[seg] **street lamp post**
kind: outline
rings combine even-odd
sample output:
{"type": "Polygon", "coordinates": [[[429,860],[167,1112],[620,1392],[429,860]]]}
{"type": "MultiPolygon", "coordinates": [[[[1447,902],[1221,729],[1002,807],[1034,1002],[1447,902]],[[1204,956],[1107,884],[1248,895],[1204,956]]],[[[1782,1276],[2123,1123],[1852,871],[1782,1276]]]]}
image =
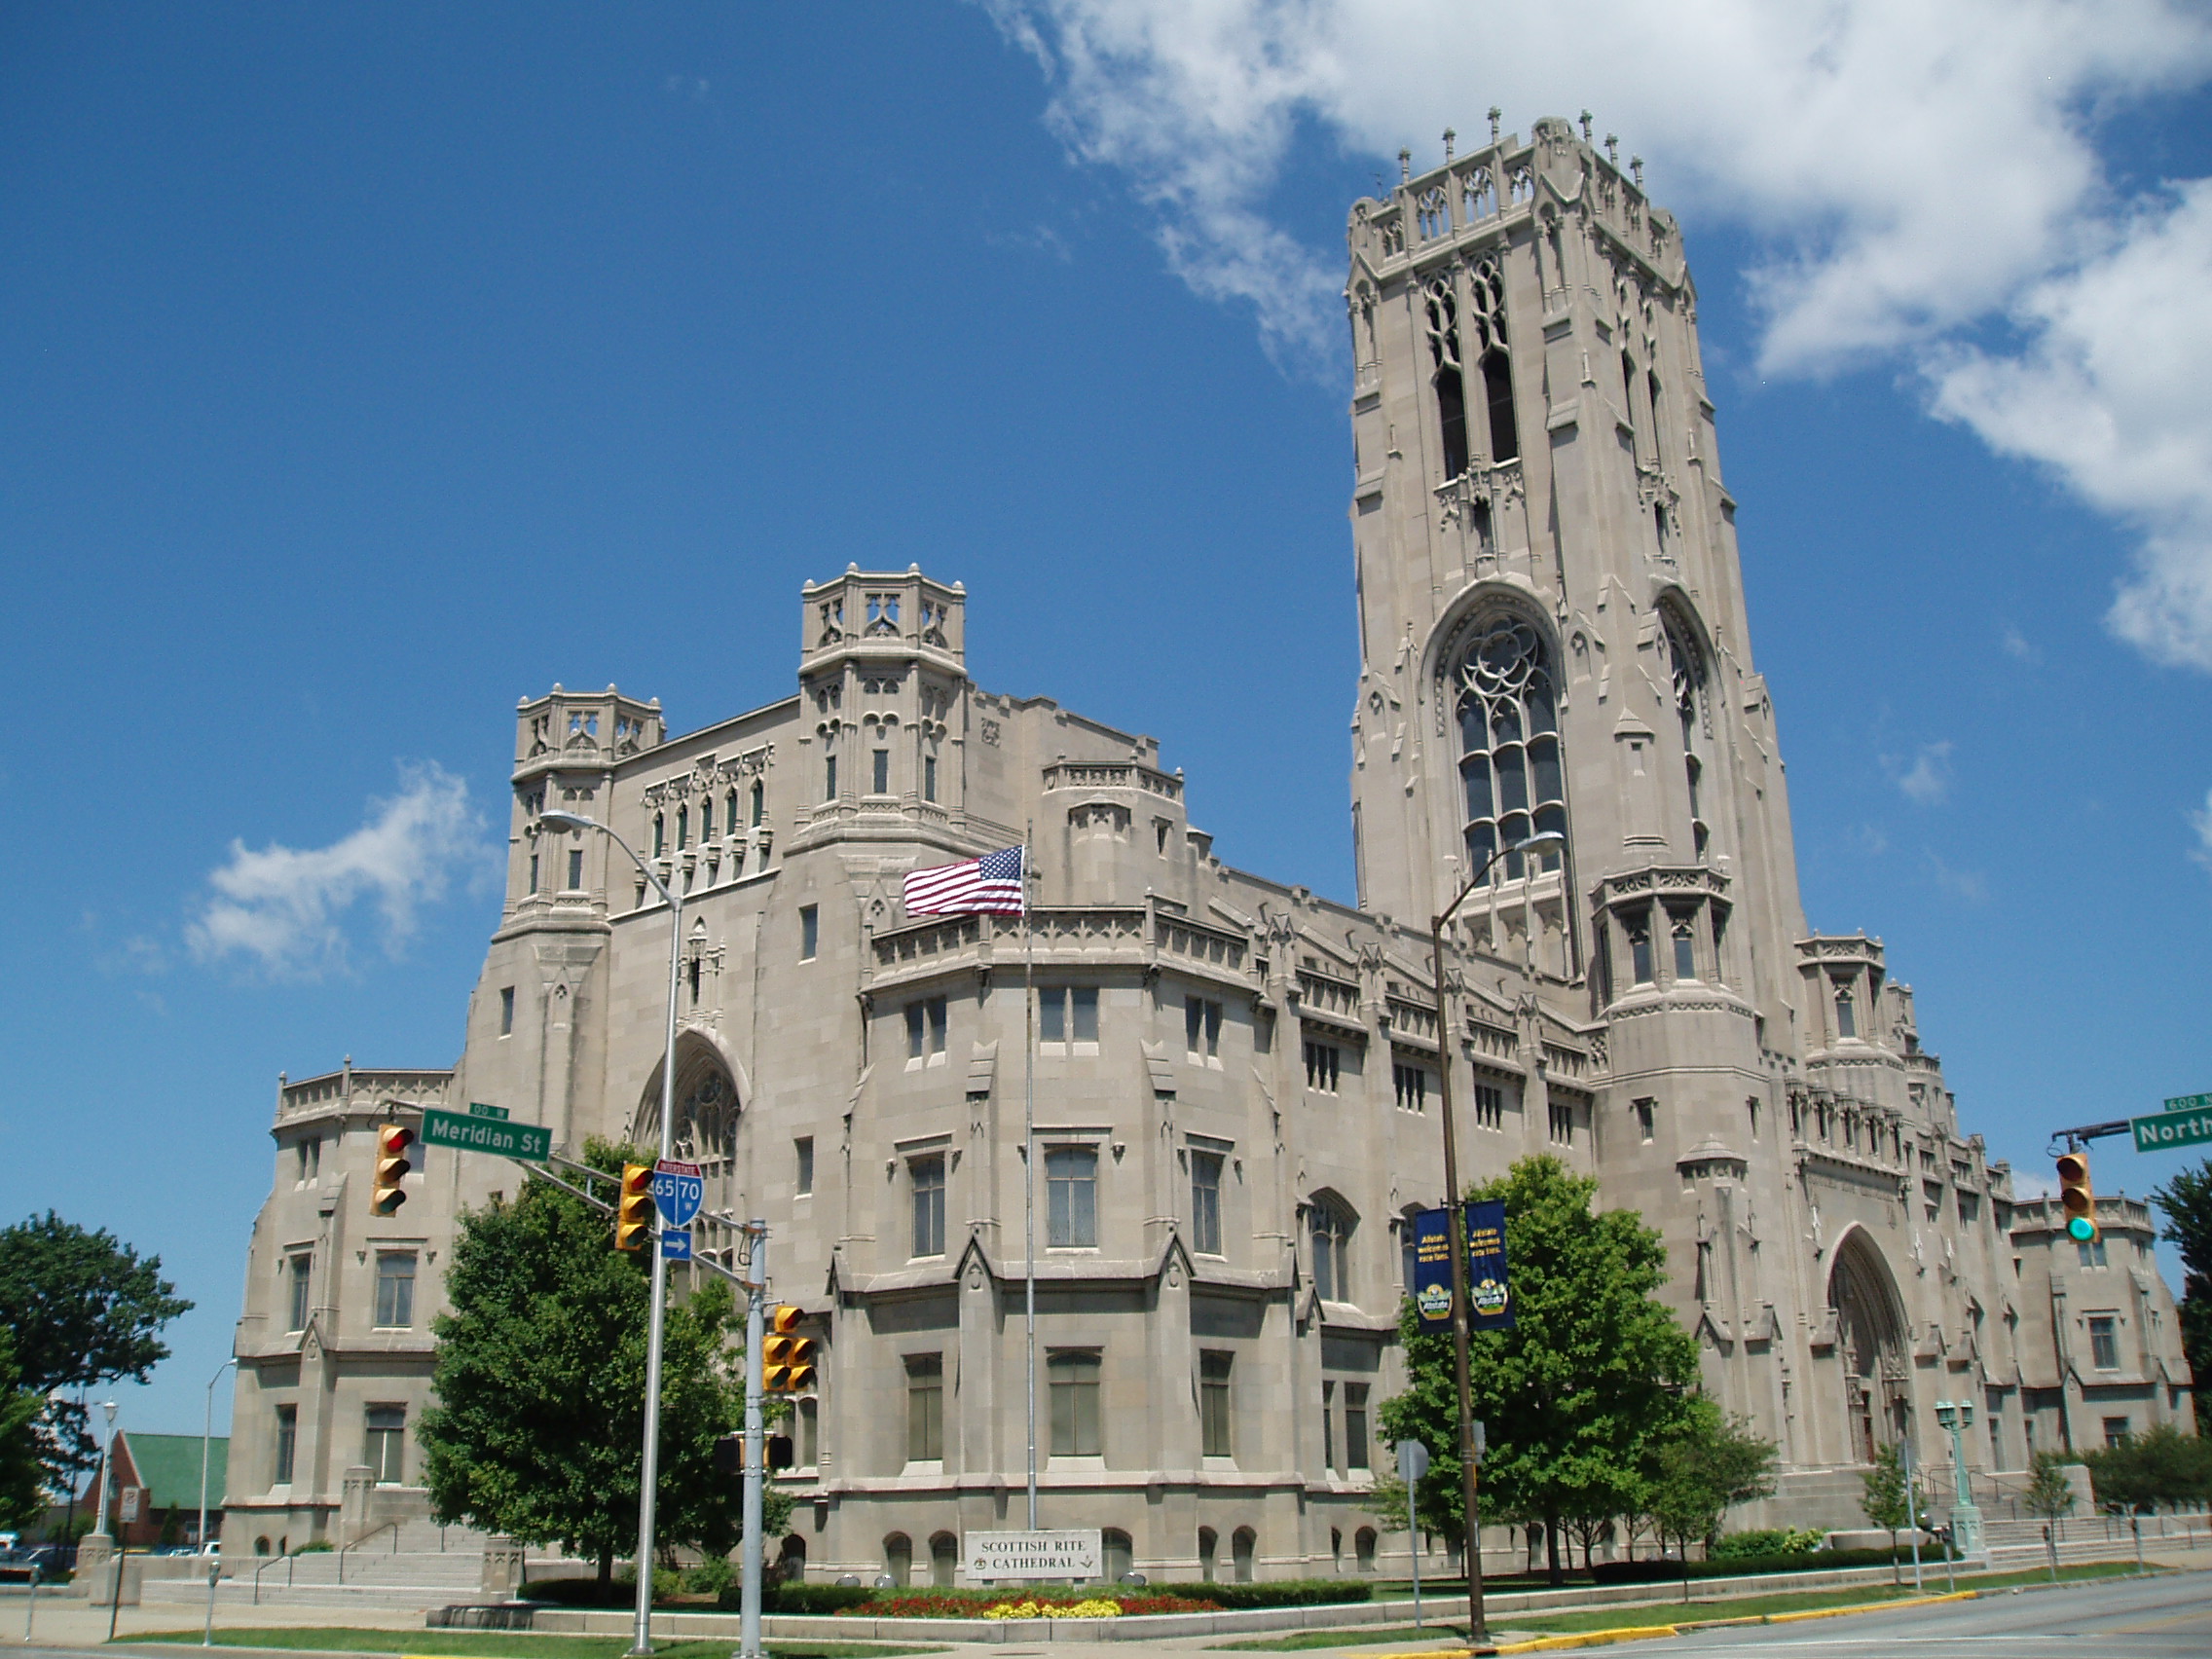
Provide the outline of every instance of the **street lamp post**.
{"type": "Polygon", "coordinates": [[[1935,1408],[1939,1425],[1949,1430],[1953,1454],[1954,1494],[1951,1523],[1956,1551],[1963,1556],[1977,1557],[1982,1553],[1982,1523],[1979,1509],[1972,1500],[1971,1486],[1964,1456],[1963,1431],[1973,1423],[1974,1407],[1970,1400],[1937,1401],[1935,1408]]]}
{"type": "Polygon", "coordinates": [[[107,1433],[103,1443],[97,1491],[98,1494],[92,1534],[109,1540],[109,1551],[113,1551],[113,1536],[107,1532],[110,1471],[115,1422],[119,1408],[115,1401],[102,1402],[101,1409],[104,1415],[107,1433]]]}
{"type": "Polygon", "coordinates": [[[1493,852],[1431,923],[1433,989],[1439,1026],[1440,1094],[1448,1229],[1451,1241],[1453,1329],[1457,1423],[1466,1536],[1464,1551],[1468,1587],[1470,1641],[1478,1644],[1488,1641],[1481,1576],[1477,1453],[1472,1430],[1467,1307],[1465,1217],[1457,1174],[1453,1097],[1454,1049],[1444,972],[1444,934],[1456,911],[1503,857],[1563,846],[1566,838],[1559,831],[1544,831],[1493,852]]]}
{"type": "Polygon", "coordinates": [[[211,1404],[213,1387],[226,1371],[237,1364],[236,1357],[225,1358],[207,1383],[203,1424],[203,1460],[196,1543],[203,1555],[206,1552],[207,1501],[211,1439],[211,1404]]]}
{"type": "MultiPolygon", "coordinates": [[[[660,1253],[657,1225],[651,1270],[651,1296],[644,1423],[634,1636],[627,1655],[644,1656],[653,1652],[649,1639],[657,1479],[659,1417],[668,1260],[660,1253]]],[[[672,1157],[674,1088],[682,934],[681,897],[654,872],[646,861],[611,828],[569,811],[551,810],[540,813],[538,823],[576,832],[595,830],[608,836],[630,857],[642,875],[668,904],[671,917],[671,940],[658,1156],[663,1162],[672,1157]]]]}

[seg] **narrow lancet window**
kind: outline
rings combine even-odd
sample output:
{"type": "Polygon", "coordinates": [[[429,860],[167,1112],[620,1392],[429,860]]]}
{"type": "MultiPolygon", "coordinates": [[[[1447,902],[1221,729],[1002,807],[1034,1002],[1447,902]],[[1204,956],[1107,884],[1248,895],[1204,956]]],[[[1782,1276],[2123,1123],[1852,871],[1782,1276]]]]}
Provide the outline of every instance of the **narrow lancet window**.
{"type": "Polygon", "coordinates": [[[1466,471],[1469,457],[1464,387],[1457,322],[1456,303],[1449,276],[1430,281],[1425,291],[1426,325],[1438,404],[1444,479],[1459,478],[1466,471]]]}

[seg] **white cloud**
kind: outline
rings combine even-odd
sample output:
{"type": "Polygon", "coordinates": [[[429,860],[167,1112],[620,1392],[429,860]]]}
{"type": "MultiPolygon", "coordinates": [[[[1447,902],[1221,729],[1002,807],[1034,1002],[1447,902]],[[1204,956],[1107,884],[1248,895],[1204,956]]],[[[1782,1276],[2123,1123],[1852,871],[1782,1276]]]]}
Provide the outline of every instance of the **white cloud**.
{"type": "Polygon", "coordinates": [[[1947,796],[1951,778],[1950,757],[1953,745],[1947,741],[1920,745],[1910,767],[1900,771],[1896,760],[1884,760],[1899,788],[1908,798],[1921,805],[1936,805],[1947,796]]]}
{"type": "Polygon", "coordinates": [[[400,793],[371,802],[364,826],[325,848],[294,849],[276,844],[254,851],[235,839],[229,861],[207,878],[213,891],[186,931],[193,953],[203,962],[237,954],[255,959],[267,970],[283,975],[312,975],[348,959],[344,924],[359,900],[375,901],[386,951],[395,954],[413,933],[418,908],[444,896],[452,871],[484,855],[484,826],[461,780],[432,765],[402,768],[400,793]]]}
{"type": "Polygon", "coordinates": [[[2001,646],[2010,656],[2024,663],[2035,664],[2041,662],[2041,654],[2033,644],[2029,642],[2016,626],[2009,624],[2002,630],[2001,646]]]}
{"type": "Polygon", "coordinates": [[[1269,217],[1269,196],[1302,129],[1386,165],[1403,142],[1432,166],[1445,126],[1470,132],[1493,99],[1522,133],[1535,115],[1590,109],[1650,163],[1654,193],[1697,229],[1727,221],[1751,231],[1763,250],[1748,276],[1762,317],[1761,367],[1768,373],[1821,373],[1905,350],[1926,361],[1936,407],[2004,452],[2039,461],[2097,506],[2142,527],[2146,541],[2112,615],[2115,628],[2156,657],[2212,669],[2212,367],[2208,180],[2136,202],[2120,201],[2095,146],[2094,124],[2149,93],[2196,87],[2212,70],[2212,18],[2176,0],[1839,0],[1816,7],[1694,0],[1664,7],[1614,0],[1514,9],[1467,0],[977,0],[1048,74],[1050,123],[1079,159],[1120,169],[1154,211],[1167,262],[1198,293],[1250,305],[1272,353],[1322,373],[1342,348],[1342,252],[1297,240],[1269,217]],[[2003,318],[2019,330],[2013,350],[1969,345],[1963,334],[2003,318]]]}
{"type": "Polygon", "coordinates": [[[2190,851],[2191,858],[2212,870],[2212,792],[2208,792],[2205,810],[2189,814],[2191,824],[2197,836],[2198,845],[2190,851]]]}

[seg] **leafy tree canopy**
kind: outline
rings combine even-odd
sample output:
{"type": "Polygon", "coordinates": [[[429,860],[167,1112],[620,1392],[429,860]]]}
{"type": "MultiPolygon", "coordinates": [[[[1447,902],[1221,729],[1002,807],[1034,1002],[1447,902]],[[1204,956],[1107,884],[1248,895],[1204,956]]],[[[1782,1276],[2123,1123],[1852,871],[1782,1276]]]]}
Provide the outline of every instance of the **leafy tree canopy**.
{"type": "Polygon", "coordinates": [[[2212,1499],[2212,1444],[2194,1435],[2185,1435],[2172,1423],[2163,1423],[2144,1433],[2127,1437],[2117,1447],[2088,1453],[2081,1459],[2088,1468],[2098,1507],[2118,1512],[2151,1512],[2159,1507],[2212,1499]]]}
{"type": "MultiPolygon", "coordinates": [[[[0,1308],[6,1309],[20,1385],[42,1397],[126,1379],[142,1382],[170,1350],[157,1335],[164,1325],[192,1308],[160,1273],[160,1257],[144,1258],[104,1230],[90,1232],[50,1212],[0,1231],[0,1308]]],[[[49,1480],[61,1486],[97,1461],[97,1445],[87,1431],[83,1402],[55,1399],[46,1406],[33,1430],[49,1480]]]]}
{"type": "Polygon", "coordinates": [[[2193,1170],[2183,1170],[2150,1196],[2168,1220],[2161,1236],[2178,1246],[2184,1269],[2183,1296],[2178,1310],[2180,1331],[2186,1356],[2197,1380],[2212,1378],[2212,1159],[2193,1170]]]}
{"type": "Polygon", "coordinates": [[[1702,1397],[1690,1400],[1671,1430],[1653,1442],[1643,1480],[1647,1510],[1661,1532],[1687,1543],[1695,1539],[1710,1544],[1717,1537],[1728,1508],[1774,1493],[1777,1446],[1756,1434],[1746,1418],[1725,1418],[1716,1406],[1702,1397]]]}
{"type": "MultiPolygon", "coordinates": [[[[564,1191],[532,1180],[517,1197],[463,1215],[445,1282],[452,1311],[437,1320],[436,1406],[424,1413],[417,1433],[425,1452],[424,1477],[436,1518],[596,1557],[605,1579],[615,1557],[635,1547],[641,1474],[650,1263],[645,1256],[613,1250],[608,1219],[564,1191]]],[[[710,1278],[665,1316],[657,1535],[719,1556],[735,1547],[742,1528],[741,1483],[713,1469],[713,1443],[742,1423],[741,1312],[724,1280],[710,1278]]],[[[610,1173],[642,1154],[593,1140],[586,1161],[610,1173]]],[[[772,1489],[763,1495],[766,1531],[788,1525],[790,1498],[772,1489]]]]}
{"type": "Polygon", "coordinates": [[[44,1508],[46,1480],[36,1429],[45,1402],[37,1391],[22,1387],[10,1333],[0,1326],[0,1527],[18,1528],[34,1522],[44,1508]]]}
{"type": "Polygon", "coordinates": [[[2061,1452],[2046,1450],[2034,1454],[2028,1485],[2022,1491],[2021,1503],[2032,1514],[2054,1521],[2071,1512],[2076,1505],[2076,1493],[2066,1470],[2072,1460],[2061,1452]]]}
{"type": "MultiPolygon", "coordinates": [[[[1665,1252],[1659,1235],[1627,1210],[1593,1211],[1597,1182],[1575,1176],[1554,1158],[1519,1161],[1504,1178],[1472,1190],[1470,1198],[1503,1199],[1516,1323],[1511,1331],[1474,1333],[1469,1348],[1473,1409],[1488,1430],[1480,1486],[1483,1522],[1541,1520],[1548,1530],[1578,1516],[1636,1512],[1652,1449],[1682,1421],[1698,1372],[1695,1342],[1656,1295],[1665,1278],[1665,1252]]],[[[1382,1403],[1379,1416],[1390,1439],[1421,1439],[1433,1460],[1416,1494],[1422,1527],[1462,1542],[1465,1534],[1451,1332],[1422,1329],[1409,1300],[1400,1318],[1410,1379],[1406,1392],[1382,1403]]]]}

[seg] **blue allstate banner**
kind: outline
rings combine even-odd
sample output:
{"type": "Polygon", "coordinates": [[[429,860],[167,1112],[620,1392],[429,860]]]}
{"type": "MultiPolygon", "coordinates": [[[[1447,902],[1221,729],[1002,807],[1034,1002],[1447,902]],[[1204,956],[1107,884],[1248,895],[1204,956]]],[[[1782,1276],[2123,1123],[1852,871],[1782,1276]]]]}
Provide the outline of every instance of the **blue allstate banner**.
{"type": "Polygon", "coordinates": [[[1503,1330],[1514,1327],[1515,1317],[1510,1289],[1505,1241],[1505,1209],[1502,1199],[1467,1202],[1465,1209],[1468,1258],[1469,1331],[1503,1330]]]}
{"type": "Polygon", "coordinates": [[[1449,1210],[1438,1208],[1419,1212],[1414,1219],[1414,1281],[1411,1290],[1421,1325],[1432,1328],[1451,1326],[1453,1295],[1450,1246],[1449,1210]]]}

